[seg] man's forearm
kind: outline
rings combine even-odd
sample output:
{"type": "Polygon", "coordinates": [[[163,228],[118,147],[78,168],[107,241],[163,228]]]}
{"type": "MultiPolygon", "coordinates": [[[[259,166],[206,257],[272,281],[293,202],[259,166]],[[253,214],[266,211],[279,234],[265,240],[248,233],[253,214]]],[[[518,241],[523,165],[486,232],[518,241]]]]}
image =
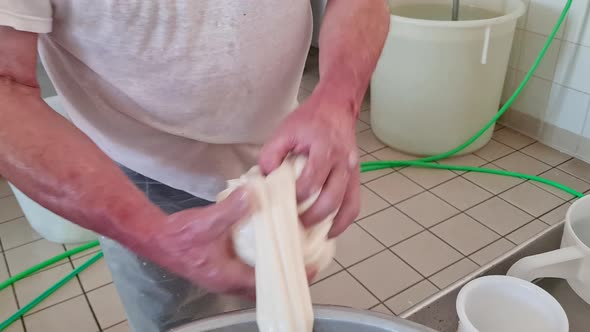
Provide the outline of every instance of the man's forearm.
{"type": "Polygon", "coordinates": [[[0,173],[30,197],[52,211],[84,227],[123,242],[129,246],[134,246],[133,242],[137,236],[125,233],[150,232],[149,226],[142,223],[162,217],[163,213],[146,198],[125,176],[118,168],[90,139],[46,105],[40,97],[38,88],[17,83],[8,78],[0,77],[0,173]]]}
{"type": "Polygon", "coordinates": [[[327,6],[320,33],[320,81],[317,88],[334,98],[347,98],[340,101],[351,104],[354,115],[360,110],[361,103],[382,50],[389,28],[390,17],[388,7],[384,0],[328,0],[327,6]]]}

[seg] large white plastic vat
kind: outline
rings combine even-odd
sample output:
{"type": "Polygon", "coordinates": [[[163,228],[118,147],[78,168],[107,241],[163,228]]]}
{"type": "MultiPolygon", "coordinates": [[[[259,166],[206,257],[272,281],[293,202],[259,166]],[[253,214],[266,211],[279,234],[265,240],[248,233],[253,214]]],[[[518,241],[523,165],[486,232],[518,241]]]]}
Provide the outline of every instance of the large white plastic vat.
{"type": "MultiPolygon", "coordinates": [[[[408,153],[419,155],[432,155],[448,151],[466,141],[490,120],[498,110],[517,20],[525,13],[525,7],[521,0],[460,0],[462,12],[467,12],[470,6],[498,13],[493,18],[473,20],[449,21],[453,0],[388,0],[393,14],[398,8],[410,5],[443,5],[448,7],[449,20],[418,19],[391,15],[391,25],[386,44],[371,83],[371,122],[373,131],[377,137],[392,148],[408,153]]],[[[493,132],[492,128],[462,153],[467,153],[479,149],[489,141],[493,132]]],[[[433,14],[427,11],[421,16],[426,18],[433,14]]]]}
{"type": "MultiPolygon", "coordinates": [[[[35,202],[18,189],[13,184],[9,184],[24,214],[32,228],[44,238],[50,241],[58,243],[69,244],[88,242],[97,239],[97,235],[93,232],[83,228],[57,215],[35,202]]],[[[45,102],[58,113],[66,118],[68,118],[62,106],[58,96],[45,98],[45,102]]]]}

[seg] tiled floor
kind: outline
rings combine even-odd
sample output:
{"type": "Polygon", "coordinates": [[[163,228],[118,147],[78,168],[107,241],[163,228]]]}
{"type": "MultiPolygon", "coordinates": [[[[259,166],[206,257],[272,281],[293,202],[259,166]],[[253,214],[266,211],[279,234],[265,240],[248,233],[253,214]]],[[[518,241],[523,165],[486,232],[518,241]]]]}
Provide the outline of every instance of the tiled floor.
{"type": "MultiPolygon", "coordinates": [[[[339,238],[337,254],[333,263],[311,287],[314,303],[335,304],[399,314],[562,219],[572,198],[547,186],[517,179],[484,174],[406,168],[399,170],[383,170],[362,175],[362,208],[358,221],[339,238]]],[[[47,300],[7,331],[13,332],[64,331],[91,332],[96,331],[119,332],[128,331],[123,311],[104,260],[101,260],[47,300]]],[[[537,174],[566,184],[584,193],[590,189],[590,165],[558,152],[502,126],[498,126],[493,139],[486,147],[472,155],[456,158],[445,162],[507,169],[537,174]]],[[[0,280],[72,247],[53,244],[39,237],[29,226],[5,181],[0,179],[0,280]]],[[[90,252],[81,254],[23,280],[0,292],[0,322],[49,286],[89,258],[90,252]]],[[[359,151],[363,161],[414,158],[386,147],[370,131],[369,104],[365,102],[357,126],[359,151]]],[[[309,96],[317,79],[317,64],[312,61],[303,78],[300,99],[309,96]]]]}

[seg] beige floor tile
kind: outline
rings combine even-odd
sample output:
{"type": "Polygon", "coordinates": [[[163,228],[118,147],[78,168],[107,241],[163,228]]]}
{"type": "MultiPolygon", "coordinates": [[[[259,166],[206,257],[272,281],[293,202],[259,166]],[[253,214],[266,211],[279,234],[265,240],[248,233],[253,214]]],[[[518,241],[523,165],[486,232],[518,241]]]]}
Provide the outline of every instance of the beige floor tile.
{"type": "Polygon", "coordinates": [[[433,295],[438,292],[438,288],[429,281],[425,279],[419,283],[411,287],[397,295],[384,303],[390,308],[394,313],[398,315],[409,309],[419,303],[433,295]]]}
{"type": "Polygon", "coordinates": [[[493,161],[497,159],[501,158],[515,151],[514,149],[506,145],[501,143],[494,140],[491,140],[488,144],[479,150],[475,152],[476,155],[488,161],[493,161]]]}
{"type": "Polygon", "coordinates": [[[305,89],[300,88],[298,92],[298,95],[297,99],[300,104],[302,104],[311,94],[311,92],[305,89]]]}
{"type": "Polygon", "coordinates": [[[453,172],[446,170],[419,168],[409,167],[411,168],[405,168],[399,171],[404,175],[420,185],[425,188],[428,189],[432,188],[440,184],[458,176],[458,175],[453,172]]]}
{"type": "MultiPolygon", "coordinates": [[[[67,263],[35,274],[27,278],[21,280],[15,283],[15,291],[20,304],[26,304],[30,302],[47,289],[69,274],[73,269],[69,263],[67,263]]],[[[73,279],[58,290],[28,313],[31,314],[43,309],[72,298],[82,294],[82,290],[77,279],[73,279]]]]}
{"type": "Polygon", "coordinates": [[[59,304],[25,317],[24,321],[28,332],[72,331],[81,332],[97,332],[99,329],[94,319],[84,296],[79,296],[75,298],[59,304]]]}
{"type": "Polygon", "coordinates": [[[394,207],[391,207],[364,219],[357,223],[382,243],[389,247],[402,241],[418,233],[424,229],[421,226],[402,213],[394,207]]]}
{"type": "Polygon", "coordinates": [[[18,310],[18,306],[11,287],[9,287],[0,291],[0,322],[5,320],[18,310]]]}
{"type": "Polygon", "coordinates": [[[535,142],[535,140],[529,137],[515,131],[509,128],[504,128],[494,132],[493,136],[495,140],[508,146],[518,150],[523,148],[535,142]]]}
{"type": "Polygon", "coordinates": [[[333,259],[329,265],[316,276],[313,282],[314,283],[316,283],[343,270],[343,268],[337,261],[333,259]]]}
{"type": "Polygon", "coordinates": [[[419,223],[423,226],[428,228],[434,225],[459,213],[459,210],[429,192],[425,192],[396,205],[396,207],[419,223]]]}
{"type": "MultiPolygon", "coordinates": [[[[70,257],[73,259],[76,259],[82,257],[88,256],[92,254],[96,253],[101,250],[100,246],[97,246],[84,251],[70,257]]],[[[70,250],[80,246],[84,244],[65,244],[66,250],[70,250]]]]}
{"type": "Polygon", "coordinates": [[[317,84],[319,80],[319,77],[316,71],[309,71],[305,72],[302,78],[301,84],[301,88],[302,88],[310,92],[312,92],[317,84]]]}
{"type": "Polygon", "coordinates": [[[427,231],[425,231],[393,247],[392,250],[406,262],[425,276],[431,275],[459,260],[462,256],[460,253],[427,231]]]}
{"type": "Polygon", "coordinates": [[[335,255],[335,259],[344,267],[348,267],[386,248],[356,224],[353,224],[341,235],[337,238],[337,246],[335,255]]]}
{"type": "Polygon", "coordinates": [[[357,281],[345,271],[343,271],[335,275],[311,286],[311,296],[313,303],[318,304],[338,305],[361,309],[368,309],[378,304],[378,300],[372,295],[357,281]]]}
{"type": "MultiPolygon", "coordinates": [[[[467,154],[462,156],[454,157],[442,160],[438,163],[443,164],[458,166],[467,166],[478,167],[483,165],[487,163],[487,161],[481,158],[474,154],[467,154]]],[[[462,171],[454,171],[455,173],[460,174],[465,173],[462,171]]]]}
{"type": "Polygon", "coordinates": [[[357,147],[357,152],[359,157],[361,157],[367,155],[367,152],[363,150],[359,147],[357,147]]]}
{"type": "Polygon", "coordinates": [[[25,244],[35,241],[41,238],[41,237],[37,232],[32,229],[26,218],[22,217],[17,219],[0,224],[0,239],[2,242],[3,249],[6,250],[25,244]]]}
{"type": "Polygon", "coordinates": [[[496,258],[502,255],[510,250],[516,246],[505,238],[501,238],[493,243],[483,248],[470,256],[473,261],[482,266],[490,262],[496,258]]]}
{"type": "MultiPolygon", "coordinates": [[[[481,173],[475,172],[471,172],[463,175],[464,178],[493,193],[494,194],[498,194],[507,190],[525,181],[524,180],[517,178],[492,174],[481,173]]],[[[488,164],[483,167],[486,168],[495,169],[499,170],[500,168],[492,164],[488,164]]]]}
{"type": "Polygon", "coordinates": [[[458,209],[463,211],[491,197],[493,195],[488,192],[463,178],[459,177],[434,188],[430,191],[458,209]]]}
{"type": "Polygon", "coordinates": [[[505,237],[517,245],[530,239],[534,236],[549,227],[548,225],[538,220],[535,220],[510,234],[505,237]]]}
{"type": "Polygon", "coordinates": [[[476,221],[472,218],[465,214],[461,214],[452,218],[437,225],[431,229],[432,232],[466,256],[480,249],[498,239],[499,235],[490,230],[476,221]]]}
{"type": "Polygon", "coordinates": [[[493,230],[503,236],[526,224],[534,219],[532,216],[499,198],[495,197],[472,208],[465,212],[469,215],[493,230]]]}
{"type": "Polygon", "coordinates": [[[126,319],[124,308],[114,285],[115,284],[109,284],[109,285],[99,288],[87,293],[88,298],[101,328],[104,328],[112,326],[126,319]]]}
{"type": "Polygon", "coordinates": [[[373,152],[385,147],[385,144],[380,141],[373,133],[371,130],[367,130],[357,134],[357,145],[365,151],[369,152],[373,152]]]}
{"type": "Polygon", "coordinates": [[[65,251],[62,245],[53,243],[43,239],[37,241],[6,251],[5,253],[9,268],[12,275],[19,273],[36,264],[40,263],[65,251]]]}
{"type": "Polygon", "coordinates": [[[23,213],[14,196],[8,196],[0,199],[0,223],[17,218],[22,217],[23,213]]]}
{"type": "Polygon", "coordinates": [[[355,130],[357,134],[366,130],[370,128],[369,125],[359,120],[357,120],[355,126],[355,130]]]}
{"type": "Polygon", "coordinates": [[[10,325],[4,332],[25,332],[23,325],[22,319],[20,320],[19,320],[10,325]]]}
{"type": "Polygon", "coordinates": [[[506,170],[523,173],[527,174],[538,175],[550,169],[552,167],[520,152],[515,152],[511,154],[500,159],[495,161],[494,164],[506,170]]]}
{"type": "Polygon", "coordinates": [[[361,113],[360,111],[359,118],[360,120],[370,125],[370,112],[368,111],[362,111],[361,113]]]}
{"type": "Polygon", "coordinates": [[[543,144],[539,142],[533,144],[520,151],[528,155],[555,167],[556,166],[563,163],[572,157],[564,153],[558,151],[543,144]]]}
{"type": "Polygon", "coordinates": [[[391,205],[380,197],[362,185],[360,192],[361,198],[361,206],[359,215],[356,220],[364,218],[374,213],[386,208],[391,205]]]}
{"type": "MultiPolygon", "coordinates": [[[[383,169],[375,171],[361,173],[360,178],[361,183],[366,183],[370,181],[378,178],[388,174],[394,172],[394,170],[389,168],[387,169],[383,169]]],[[[360,162],[362,163],[367,162],[376,161],[377,159],[370,155],[365,155],[360,158],[360,162]]]]}
{"type": "Polygon", "coordinates": [[[565,203],[565,204],[547,213],[539,218],[542,221],[550,225],[554,225],[566,219],[565,218],[567,211],[571,205],[571,203],[565,203]]]}
{"type": "Polygon", "coordinates": [[[479,266],[468,259],[462,259],[462,260],[450,266],[430,277],[429,280],[435,284],[438,287],[442,289],[452,284],[463,277],[477,270],[479,266]]]}
{"type": "Polygon", "coordinates": [[[375,295],[381,300],[387,299],[424,278],[390,251],[384,251],[350,268],[349,272],[375,295]]]}
{"type": "Polygon", "coordinates": [[[361,110],[364,111],[370,111],[370,97],[368,92],[365,96],[361,105],[361,110]]]}
{"type": "Polygon", "coordinates": [[[396,172],[370,182],[366,184],[367,187],[392,204],[396,204],[404,200],[420,193],[424,191],[424,189],[404,176],[397,172],[396,172]]]}
{"type": "Polygon", "coordinates": [[[499,196],[503,199],[518,207],[528,213],[536,217],[540,216],[550,211],[564,203],[563,200],[527,182],[509,190],[499,196]]]}
{"type": "Polygon", "coordinates": [[[5,261],[1,254],[0,255],[0,280],[4,281],[5,280],[9,278],[8,269],[6,265],[5,261]]]}
{"type": "Polygon", "coordinates": [[[585,181],[590,182],[590,165],[578,159],[573,159],[557,167],[560,169],[585,181]]]}
{"type": "Polygon", "coordinates": [[[127,321],[121,323],[109,328],[103,331],[106,332],[131,332],[130,328],[127,321]]]}
{"type": "Polygon", "coordinates": [[[0,177],[0,198],[2,198],[8,196],[13,195],[12,191],[9,186],[6,180],[5,179],[0,177]]]}
{"type": "Polygon", "coordinates": [[[381,304],[378,305],[370,309],[372,311],[383,314],[389,315],[393,315],[393,314],[385,305],[381,304]]]}
{"type": "Polygon", "coordinates": [[[381,149],[371,153],[376,158],[380,160],[391,160],[396,161],[409,160],[413,160],[417,158],[416,156],[415,156],[398,151],[392,149],[388,147],[381,149]]]}
{"type": "MultiPolygon", "coordinates": [[[[99,287],[106,285],[112,282],[112,276],[110,271],[104,258],[102,258],[89,267],[78,275],[82,284],[84,291],[88,292],[99,287]]],[[[77,259],[73,260],[74,266],[77,268],[84,264],[84,263],[93,256],[87,256],[77,259]]]]}
{"type": "MultiPolygon", "coordinates": [[[[539,175],[542,177],[557,182],[573,189],[579,192],[583,193],[590,190],[590,184],[575,177],[565,172],[555,168],[548,171],[539,175]]],[[[565,200],[568,200],[574,197],[573,195],[555,187],[540,183],[536,182],[530,182],[535,185],[560,197],[565,200]]]]}

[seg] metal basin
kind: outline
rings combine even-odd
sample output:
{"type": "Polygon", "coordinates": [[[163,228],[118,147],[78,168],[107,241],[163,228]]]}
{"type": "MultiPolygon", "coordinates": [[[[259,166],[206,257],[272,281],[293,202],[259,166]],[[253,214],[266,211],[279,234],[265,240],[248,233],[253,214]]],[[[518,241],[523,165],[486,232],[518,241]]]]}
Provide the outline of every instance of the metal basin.
{"type": "MultiPolygon", "coordinates": [[[[329,306],[315,306],[315,321],[314,332],[357,332],[361,331],[366,332],[435,332],[434,330],[418,324],[391,316],[376,313],[369,311],[359,310],[341,307],[329,306]]],[[[179,328],[175,329],[169,332],[199,332],[203,331],[220,332],[258,332],[256,321],[256,314],[254,310],[249,310],[225,314],[191,323],[179,328]]]]}

